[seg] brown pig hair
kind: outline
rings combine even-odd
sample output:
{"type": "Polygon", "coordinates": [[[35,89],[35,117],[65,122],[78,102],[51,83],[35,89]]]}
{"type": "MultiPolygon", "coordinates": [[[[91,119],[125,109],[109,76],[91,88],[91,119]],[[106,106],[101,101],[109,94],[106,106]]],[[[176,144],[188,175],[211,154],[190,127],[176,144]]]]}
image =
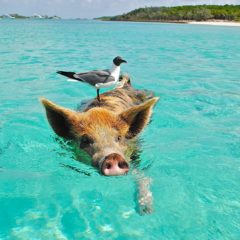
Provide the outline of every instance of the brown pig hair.
{"type": "Polygon", "coordinates": [[[79,112],[73,111],[57,105],[50,101],[46,99],[42,98],[41,101],[44,106],[46,110],[47,117],[49,122],[56,134],[66,139],[73,139],[82,135],[92,132],[96,131],[99,126],[106,126],[110,127],[117,129],[123,135],[124,133],[126,138],[130,139],[134,137],[139,134],[149,121],[151,114],[153,105],[157,102],[158,98],[155,97],[139,105],[127,108],[128,109],[120,113],[116,113],[103,106],[104,107],[94,107],[90,109],[85,112],[79,112]],[[95,125],[91,124],[93,121],[95,125]]]}
{"type": "Polygon", "coordinates": [[[99,126],[106,126],[117,129],[120,134],[125,134],[125,137],[129,139],[134,137],[140,133],[149,121],[153,107],[159,98],[157,97],[148,96],[145,91],[137,90],[131,87],[129,76],[122,76],[125,83],[124,87],[112,90],[101,94],[101,104],[95,99],[87,103],[81,112],[68,109],[60,106],[42,97],[41,101],[45,108],[48,120],[54,131],[58,135],[66,139],[73,139],[89,132],[96,131],[99,126]]]}

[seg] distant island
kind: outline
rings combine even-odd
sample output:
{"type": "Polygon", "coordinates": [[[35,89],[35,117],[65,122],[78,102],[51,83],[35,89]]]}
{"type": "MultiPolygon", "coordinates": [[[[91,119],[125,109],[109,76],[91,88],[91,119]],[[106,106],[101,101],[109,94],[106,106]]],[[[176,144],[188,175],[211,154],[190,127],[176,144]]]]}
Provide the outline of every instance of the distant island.
{"type": "Polygon", "coordinates": [[[25,16],[15,13],[13,14],[5,14],[1,16],[0,17],[2,19],[61,19],[61,17],[54,15],[56,16],[49,16],[45,15],[35,14],[32,16],[25,16]]]}
{"type": "Polygon", "coordinates": [[[115,16],[103,17],[97,18],[97,20],[110,21],[149,21],[156,22],[154,21],[165,22],[178,22],[183,23],[191,21],[214,21],[218,20],[225,21],[240,21],[240,5],[196,5],[192,6],[186,5],[188,6],[164,7],[149,7],[141,8],[137,9],[125,14],[115,16]]]}

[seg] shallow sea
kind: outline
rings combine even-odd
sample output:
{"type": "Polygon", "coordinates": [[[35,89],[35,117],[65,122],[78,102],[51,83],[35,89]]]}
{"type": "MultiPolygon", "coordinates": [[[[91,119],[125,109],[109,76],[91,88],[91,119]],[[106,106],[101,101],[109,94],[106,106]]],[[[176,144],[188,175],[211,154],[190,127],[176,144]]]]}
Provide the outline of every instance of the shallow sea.
{"type": "Polygon", "coordinates": [[[240,27],[233,27],[146,23],[105,22],[68,20],[0,20],[0,236],[0,240],[53,239],[122,239],[217,240],[240,240],[240,27]],[[154,201],[154,210],[152,214],[142,216],[137,212],[136,184],[133,173],[120,177],[104,177],[91,167],[74,160],[71,152],[60,146],[46,119],[44,111],[38,100],[41,95],[61,105],[74,109],[81,101],[95,96],[95,90],[86,86],[67,82],[64,78],[55,74],[56,70],[84,71],[111,67],[112,58],[119,55],[128,60],[128,64],[122,67],[122,71],[130,74],[133,83],[136,88],[153,90],[161,99],[154,110],[152,121],[140,136],[141,147],[139,170],[152,180],[151,189],[154,201]],[[65,167],[67,164],[78,171],[65,167]]]}

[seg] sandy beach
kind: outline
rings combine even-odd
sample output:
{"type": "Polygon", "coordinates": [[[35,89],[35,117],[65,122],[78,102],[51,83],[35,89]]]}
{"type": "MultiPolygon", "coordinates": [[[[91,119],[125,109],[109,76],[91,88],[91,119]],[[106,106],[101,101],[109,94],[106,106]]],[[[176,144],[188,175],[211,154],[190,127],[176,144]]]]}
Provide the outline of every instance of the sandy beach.
{"type": "Polygon", "coordinates": [[[210,25],[225,26],[236,26],[240,27],[240,22],[223,21],[197,21],[199,22],[195,21],[186,22],[189,24],[206,25],[210,25]]]}

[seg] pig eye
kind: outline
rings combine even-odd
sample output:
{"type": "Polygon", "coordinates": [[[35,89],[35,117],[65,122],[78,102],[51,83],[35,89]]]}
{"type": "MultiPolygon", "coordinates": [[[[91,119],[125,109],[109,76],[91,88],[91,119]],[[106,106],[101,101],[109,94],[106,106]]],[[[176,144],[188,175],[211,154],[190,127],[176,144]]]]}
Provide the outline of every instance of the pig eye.
{"type": "Polygon", "coordinates": [[[91,139],[87,136],[83,136],[81,139],[81,146],[86,146],[92,143],[93,143],[92,139],[91,139]]]}
{"type": "Polygon", "coordinates": [[[117,136],[116,141],[119,142],[123,139],[122,138],[121,136],[117,136]]]}

